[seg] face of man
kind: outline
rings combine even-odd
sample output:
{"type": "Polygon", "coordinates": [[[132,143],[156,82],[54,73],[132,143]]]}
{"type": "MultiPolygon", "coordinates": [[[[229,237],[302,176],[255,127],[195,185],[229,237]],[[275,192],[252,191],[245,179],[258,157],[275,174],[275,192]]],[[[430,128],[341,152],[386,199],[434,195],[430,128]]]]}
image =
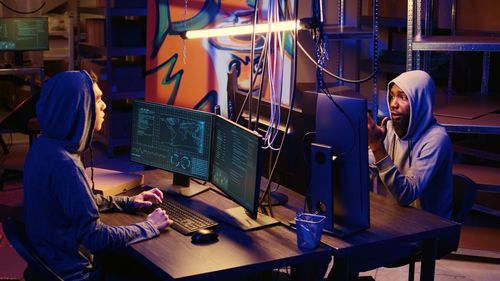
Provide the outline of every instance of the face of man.
{"type": "Polygon", "coordinates": [[[102,92],[99,87],[97,83],[93,83],[93,90],[95,94],[96,109],[95,114],[96,114],[94,130],[99,132],[102,128],[103,123],[105,114],[104,111],[106,109],[106,105],[103,100],[102,97],[102,92]]]}
{"type": "Polygon", "coordinates": [[[389,98],[389,103],[391,118],[395,132],[400,137],[404,137],[406,134],[408,129],[410,117],[410,104],[407,96],[400,87],[395,84],[393,84],[390,91],[389,98]]]}

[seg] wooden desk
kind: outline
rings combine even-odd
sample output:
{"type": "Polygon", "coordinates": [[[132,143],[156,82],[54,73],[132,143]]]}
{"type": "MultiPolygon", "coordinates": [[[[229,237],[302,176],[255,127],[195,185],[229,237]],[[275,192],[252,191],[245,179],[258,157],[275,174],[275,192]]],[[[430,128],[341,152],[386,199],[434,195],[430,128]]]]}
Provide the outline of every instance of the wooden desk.
{"type": "MultiPolygon", "coordinates": [[[[322,235],[322,242],[330,247],[321,246],[313,251],[299,250],[296,245],[296,234],[284,226],[276,226],[248,232],[243,232],[222,222],[219,228],[220,241],[212,245],[198,246],[191,244],[189,236],[184,236],[173,230],[169,230],[159,237],[133,245],[129,249],[139,260],[143,262],[164,279],[195,280],[219,280],[289,265],[295,266],[293,278],[299,278],[305,276],[305,280],[314,280],[308,275],[311,271],[318,275],[318,271],[329,259],[330,255],[334,255],[333,280],[347,280],[352,268],[368,270],[392,264],[402,258],[399,249],[413,242],[423,242],[423,254],[421,274],[421,280],[434,280],[435,254],[438,238],[445,236],[458,236],[460,232],[460,225],[415,208],[398,206],[394,199],[371,194],[370,201],[371,228],[343,239],[326,235],[322,235]],[[370,257],[367,264],[361,264],[359,257],[370,257]]],[[[234,203],[212,191],[208,191],[189,199],[183,199],[182,202],[211,217],[221,216],[221,210],[232,207],[234,203]]],[[[274,217],[286,223],[295,217],[295,211],[303,207],[303,196],[285,188],[279,189],[290,197],[287,205],[273,208],[274,217]]],[[[118,213],[102,214],[103,221],[110,224],[127,224],[143,220],[145,215],[130,215],[118,213]]],[[[150,184],[164,177],[168,177],[167,172],[155,171],[144,171],[146,184],[150,184]]]]}
{"type": "MultiPolygon", "coordinates": [[[[228,225],[217,219],[220,223],[218,230],[220,240],[214,244],[204,245],[193,245],[189,236],[185,236],[172,229],[167,230],[158,237],[132,245],[129,249],[133,256],[146,265],[162,279],[189,280],[237,280],[238,276],[248,276],[249,274],[286,266],[292,266],[292,275],[294,279],[311,280],[322,280],[321,264],[327,264],[331,256],[331,249],[323,245],[314,250],[301,250],[296,245],[296,236],[294,231],[282,225],[245,232],[228,225]]],[[[184,199],[180,201],[209,216],[217,218],[223,209],[236,206],[233,202],[210,190],[189,199],[184,199]]],[[[103,213],[102,220],[106,223],[114,225],[128,224],[144,220],[145,214],[132,215],[119,213],[103,213]]],[[[161,177],[165,177],[167,173],[159,171],[145,171],[145,183],[150,184],[161,177]]]]}
{"type": "MultiPolygon", "coordinates": [[[[460,225],[415,208],[399,206],[393,198],[370,194],[370,228],[346,238],[342,239],[327,235],[322,235],[322,242],[331,247],[334,258],[334,264],[331,279],[336,280],[348,280],[350,270],[356,269],[364,271],[390,265],[404,257],[400,255],[405,251],[399,251],[410,243],[419,242],[423,243],[423,254],[421,274],[421,280],[434,280],[435,258],[435,253],[437,245],[437,238],[445,236],[452,236],[459,237],[460,231],[460,225]]],[[[288,220],[294,217],[296,209],[289,206],[303,206],[303,196],[284,188],[279,190],[289,195],[288,206],[273,208],[275,217],[281,220],[288,220]]],[[[457,243],[452,250],[456,250],[458,243],[458,238],[457,243]]]]}

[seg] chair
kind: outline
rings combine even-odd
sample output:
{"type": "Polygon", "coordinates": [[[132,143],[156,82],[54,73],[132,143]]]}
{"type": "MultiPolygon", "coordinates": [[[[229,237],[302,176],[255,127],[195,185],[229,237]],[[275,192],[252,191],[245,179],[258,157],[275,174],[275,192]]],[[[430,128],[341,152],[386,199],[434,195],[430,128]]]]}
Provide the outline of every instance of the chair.
{"type": "Polygon", "coordinates": [[[459,223],[463,223],[466,216],[471,209],[474,204],[477,190],[476,183],[466,176],[461,174],[453,174],[453,209],[452,220],[459,223]]]}
{"type": "MultiPolygon", "coordinates": [[[[18,104],[15,108],[11,110],[5,115],[0,116],[0,133],[5,132],[20,132],[29,135],[29,145],[31,146],[35,138],[41,131],[37,118],[35,116],[36,103],[39,95],[35,94],[28,97],[18,104]]],[[[23,172],[14,170],[2,170],[0,173],[0,190],[2,190],[4,182],[15,179],[22,178],[23,172]]],[[[0,135],[0,145],[4,154],[9,153],[9,149],[0,135]]]]}
{"type": "Polygon", "coordinates": [[[25,227],[23,222],[9,217],[3,224],[4,231],[7,238],[18,254],[27,262],[28,266],[24,273],[24,279],[28,281],[31,280],[64,280],[51,270],[35,253],[25,233],[25,227]]]}
{"type": "MultiPolygon", "coordinates": [[[[460,174],[453,174],[453,190],[452,215],[451,219],[458,223],[462,223],[474,204],[477,190],[476,183],[467,176],[460,174]]],[[[415,263],[421,260],[421,251],[419,250],[408,260],[406,260],[387,267],[399,267],[409,263],[409,272],[408,281],[414,281],[415,263]]],[[[438,259],[443,257],[449,253],[451,247],[445,247],[438,249],[437,254],[438,259]]],[[[453,240],[448,244],[458,243],[458,241],[453,240]]],[[[450,239],[457,239],[460,237],[454,237],[450,239]]]]}

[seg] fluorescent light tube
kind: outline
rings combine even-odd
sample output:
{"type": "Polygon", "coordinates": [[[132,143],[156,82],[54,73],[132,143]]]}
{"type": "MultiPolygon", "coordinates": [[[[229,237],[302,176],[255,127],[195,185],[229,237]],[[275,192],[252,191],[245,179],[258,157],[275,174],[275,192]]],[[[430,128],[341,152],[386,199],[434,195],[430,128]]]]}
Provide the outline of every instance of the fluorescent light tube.
{"type": "MultiPolygon", "coordinates": [[[[184,32],[181,36],[186,39],[204,38],[237,35],[252,34],[254,31],[253,25],[240,25],[242,26],[227,27],[211,29],[195,30],[184,32]]],[[[299,21],[284,21],[272,23],[270,26],[267,23],[255,25],[255,29],[255,33],[260,33],[282,31],[291,31],[296,29],[299,30],[303,29],[303,27],[299,21]]]]}

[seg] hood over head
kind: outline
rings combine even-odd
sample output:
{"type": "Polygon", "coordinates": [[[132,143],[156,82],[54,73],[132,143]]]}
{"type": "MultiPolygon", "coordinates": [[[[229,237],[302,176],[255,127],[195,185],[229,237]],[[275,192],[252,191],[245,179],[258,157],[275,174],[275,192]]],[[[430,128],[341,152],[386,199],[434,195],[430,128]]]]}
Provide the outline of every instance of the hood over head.
{"type": "Polygon", "coordinates": [[[93,133],[95,118],[95,95],[93,89],[93,83],[88,73],[84,71],[67,71],[58,74],[49,79],[43,86],[36,108],[36,113],[42,132],[43,136],[53,140],[59,141],[66,150],[70,152],[82,152],[89,147],[93,133]]]}
{"type": "Polygon", "coordinates": [[[387,98],[386,98],[389,110],[390,108],[390,90],[393,84],[395,84],[402,89],[408,98],[410,106],[410,115],[407,133],[400,139],[418,139],[421,134],[428,128],[428,126],[436,122],[433,113],[435,93],[435,85],[430,75],[423,71],[419,70],[416,70],[403,73],[388,83],[387,98]]]}

